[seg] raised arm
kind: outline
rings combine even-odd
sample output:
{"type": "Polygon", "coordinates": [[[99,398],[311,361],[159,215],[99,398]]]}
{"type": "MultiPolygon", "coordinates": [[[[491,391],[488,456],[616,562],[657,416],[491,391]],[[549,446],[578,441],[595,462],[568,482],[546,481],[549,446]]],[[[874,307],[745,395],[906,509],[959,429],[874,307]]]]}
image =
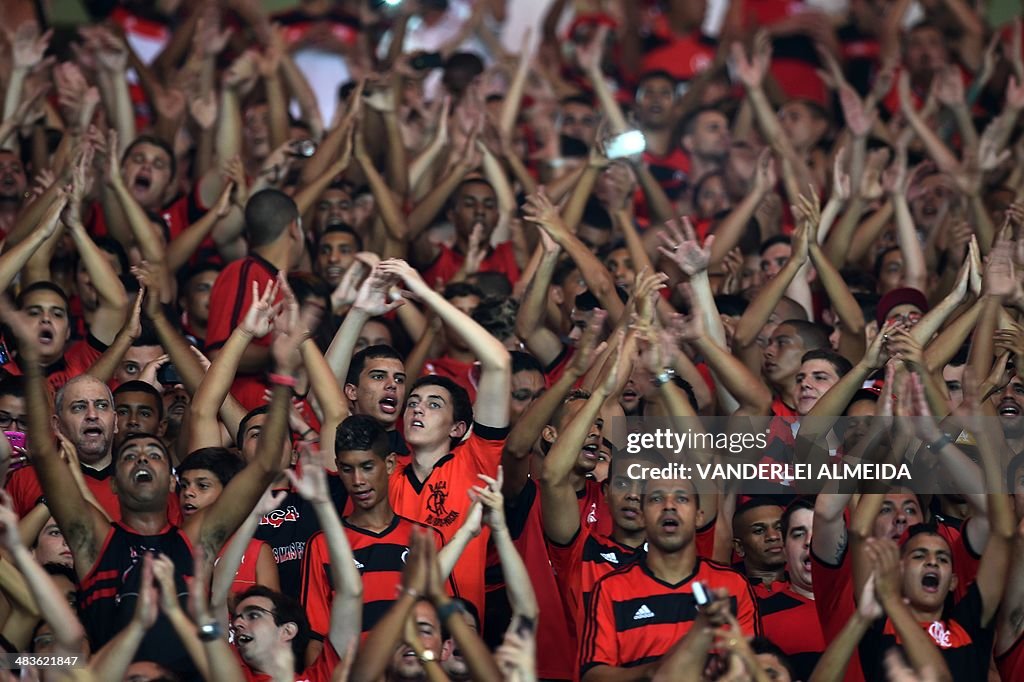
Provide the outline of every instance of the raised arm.
{"type": "MultiPolygon", "coordinates": [[[[337,426],[349,416],[349,404],[342,390],[341,383],[336,380],[322,353],[312,339],[307,339],[301,346],[302,359],[312,392],[321,411],[320,447],[323,452],[333,452],[337,426]]],[[[326,469],[336,471],[336,466],[327,461],[326,469]]]]}
{"type": "Polygon", "coordinates": [[[358,642],[362,626],[363,592],[363,582],[336,509],[329,493],[325,470],[307,449],[301,460],[301,477],[291,470],[286,472],[296,491],[306,500],[312,504],[326,541],[330,558],[331,577],[335,595],[331,606],[329,640],[336,652],[346,652],[352,643],[358,642]]]}
{"type": "Polygon", "coordinates": [[[147,552],[142,558],[139,595],[131,621],[120,632],[101,649],[93,655],[89,665],[91,671],[96,675],[96,679],[107,680],[123,679],[137,652],[146,634],[155,623],[159,612],[157,589],[153,581],[153,556],[147,552]]]}
{"type": "MultiPolygon", "coordinates": [[[[190,407],[190,419],[189,450],[221,445],[221,433],[217,418],[225,401],[232,401],[230,389],[243,353],[253,338],[260,338],[271,332],[275,307],[272,303],[278,292],[278,282],[269,282],[261,295],[257,284],[253,281],[253,302],[240,326],[234,330],[216,357],[195,391],[190,407]]],[[[232,437],[238,426],[245,414],[243,410],[236,421],[224,422],[232,437]]]]}
{"type": "Polygon", "coordinates": [[[283,276],[279,275],[279,283],[285,294],[285,308],[275,319],[275,335],[271,350],[275,365],[275,373],[270,376],[273,389],[267,421],[263,427],[255,459],[230,481],[223,493],[205,514],[196,514],[186,522],[185,531],[194,543],[200,544],[210,556],[216,556],[225,542],[245,519],[269,485],[276,479],[287,464],[282,458],[288,427],[288,410],[300,361],[299,348],[316,322],[316,313],[310,309],[301,311],[283,276]]]}
{"type": "Polygon", "coordinates": [[[431,567],[427,560],[429,551],[433,546],[433,540],[427,536],[425,530],[416,529],[412,533],[402,578],[401,590],[389,609],[380,619],[360,646],[350,674],[350,680],[382,680],[394,655],[396,647],[401,643],[406,622],[412,615],[417,602],[427,596],[427,583],[431,567]]]}
{"type": "MultiPolygon", "coordinates": [[[[375,267],[360,286],[354,302],[327,351],[325,357],[335,379],[342,386],[346,383],[349,366],[360,333],[366,321],[375,316],[382,315],[399,307],[405,300],[389,301],[389,290],[393,280],[382,274],[379,267],[375,267]]],[[[358,267],[357,263],[351,267],[358,267]]]]}
{"type": "Polygon", "coordinates": [[[0,291],[6,291],[28,262],[31,257],[55,232],[60,221],[61,214],[67,202],[67,194],[59,190],[53,194],[52,201],[33,230],[21,241],[0,255],[0,291]]]}
{"type": "MultiPolygon", "coordinates": [[[[35,325],[28,313],[14,310],[6,298],[0,298],[0,316],[18,340],[20,353],[24,359],[26,383],[26,405],[29,416],[28,438],[32,445],[32,459],[40,484],[52,513],[59,526],[74,557],[76,571],[81,578],[89,574],[99,557],[100,549],[110,527],[106,518],[88,502],[79,490],[71,471],[62,461],[54,444],[48,390],[36,348],[35,325]]],[[[113,413],[112,400],[104,396],[90,401],[86,399],[76,400],[68,409],[88,413],[113,413]]]]}
{"type": "Polygon", "coordinates": [[[941,654],[931,638],[917,621],[904,601],[900,585],[900,551],[894,540],[869,538],[864,548],[870,565],[875,566],[876,584],[876,592],[883,609],[891,622],[913,667],[918,671],[928,668],[935,672],[935,679],[942,682],[952,682],[953,679],[941,654]]]}
{"type": "Polygon", "coordinates": [[[545,325],[545,320],[550,288],[561,250],[545,231],[541,230],[540,240],[541,257],[533,276],[530,280],[516,315],[515,328],[517,337],[523,340],[529,350],[547,367],[551,365],[563,350],[564,346],[559,336],[545,325]]]}
{"type": "Polygon", "coordinates": [[[595,357],[605,349],[598,346],[598,339],[602,331],[607,314],[602,310],[595,310],[581,337],[575,354],[570,364],[555,383],[540,397],[533,401],[527,411],[521,415],[509,433],[502,456],[504,473],[503,494],[509,497],[515,497],[521,492],[530,475],[530,461],[534,446],[557,409],[579,378],[585,375],[595,357]]]}
{"type": "Polygon", "coordinates": [[[484,521],[491,529],[491,539],[498,552],[506,585],[513,618],[525,618],[532,622],[536,621],[539,611],[537,600],[523,560],[513,543],[504,515],[504,499],[501,492],[503,485],[503,470],[500,466],[496,479],[480,474],[483,485],[473,486],[474,495],[484,504],[484,521]]]}
{"type": "Polygon", "coordinates": [[[739,348],[747,347],[755,343],[757,335],[769,319],[773,311],[807,261],[809,252],[809,225],[801,220],[793,234],[791,256],[779,273],[762,287],[742,316],[736,327],[734,338],[734,347],[739,348]]]}
{"type": "Polygon", "coordinates": [[[42,619],[51,626],[60,651],[68,653],[82,653],[86,640],[85,630],[52,579],[32,555],[22,540],[19,532],[18,519],[12,507],[11,499],[5,491],[0,491],[0,543],[24,578],[39,610],[42,619]]]}
{"type": "Polygon", "coordinates": [[[511,357],[500,341],[491,335],[470,317],[459,310],[423,281],[422,277],[406,261],[390,260],[380,263],[381,272],[403,281],[410,291],[439,316],[447,326],[463,339],[481,364],[481,374],[474,409],[474,420],[482,425],[498,428],[508,427],[509,419],[511,372],[511,357]]]}
{"type": "Polygon", "coordinates": [[[576,263],[590,290],[609,314],[613,320],[619,320],[625,307],[618,296],[612,276],[596,257],[569,229],[562,220],[556,208],[541,190],[529,197],[523,210],[525,219],[536,224],[548,234],[576,263]]]}
{"type": "MultiPolygon", "coordinates": [[[[580,517],[577,498],[570,477],[580,452],[604,403],[617,387],[620,372],[619,361],[610,361],[608,365],[608,373],[592,394],[583,407],[570,422],[551,447],[543,462],[539,480],[542,506],[542,520],[546,536],[556,544],[566,545],[570,544],[580,530],[580,517]]],[[[621,340],[618,347],[621,352],[621,340]]]]}
{"type": "Polygon", "coordinates": [[[840,682],[844,679],[850,659],[856,654],[859,643],[874,621],[882,616],[883,612],[875,597],[874,588],[875,580],[873,575],[867,582],[856,609],[840,632],[829,644],[816,665],[808,682],[840,682]]]}

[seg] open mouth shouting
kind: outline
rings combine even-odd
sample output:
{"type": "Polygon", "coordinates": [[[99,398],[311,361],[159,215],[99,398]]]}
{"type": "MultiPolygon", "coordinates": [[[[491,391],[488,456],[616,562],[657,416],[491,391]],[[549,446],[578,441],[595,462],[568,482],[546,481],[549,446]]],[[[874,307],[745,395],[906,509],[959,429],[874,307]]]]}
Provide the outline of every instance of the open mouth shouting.
{"type": "Polygon", "coordinates": [[[385,414],[392,415],[397,413],[398,405],[397,399],[389,396],[381,399],[378,403],[381,411],[385,414]]]}
{"type": "Polygon", "coordinates": [[[921,579],[922,588],[925,592],[933,594],[938,593],[940,581],[938,571],[926,571],[923,575],[921,579]]]}
{"type": "Polygon", "coordinates": [[[581,453],[584,459],[590,461],[597,461],[599,453],[599,443],[593,442],[583,446],[581,453]]]}
{"type": "Polygon", "coordinates": [[[1013,417],[1017,417],[1021,415],[1021,407],[1016,401],[1011,398],[1005,398],[999,404],[999,411],[998,409],[999,416],[1013,417]]]}
{"type": "Polygon", "coordinates": [[[151,483],[155,480],[152,472],[147,468],[141,467],[136,469],[132,475],[132,482],[136,484],[144,484],[151,483]]]}

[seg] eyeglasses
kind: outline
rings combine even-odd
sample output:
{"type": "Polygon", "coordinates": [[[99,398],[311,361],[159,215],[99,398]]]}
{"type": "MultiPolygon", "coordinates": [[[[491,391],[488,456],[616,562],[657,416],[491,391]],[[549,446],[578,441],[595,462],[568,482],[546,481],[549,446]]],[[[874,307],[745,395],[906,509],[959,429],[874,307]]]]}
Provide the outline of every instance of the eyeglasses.
{"type": "Polygon", "coordinates": [[[27,431],[28,425],[27,416],[21,417],[17,417],[5,412],[0,412],[0,429],[9,430],[12,424],[16,424],[19,431],[27,431]]]}

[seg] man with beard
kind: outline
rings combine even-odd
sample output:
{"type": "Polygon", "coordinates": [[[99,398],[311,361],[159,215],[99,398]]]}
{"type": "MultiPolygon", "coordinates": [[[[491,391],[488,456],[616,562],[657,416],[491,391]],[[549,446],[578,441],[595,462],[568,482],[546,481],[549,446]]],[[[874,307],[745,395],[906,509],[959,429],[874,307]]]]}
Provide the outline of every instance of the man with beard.
{"type": "Polygon", "coordinates": [[[772,591],[774,583],[784,581],[786,564],[782,528],[783,507],[773,498],[760,497],[751,499],[737,506],[733,519],[734,546],[737,554],[741,559],[741,566],[736,567],[743,572],[759,594],[768,594],[772,591]]]}
{"type": "MultiPolygon", "coordinates": [[[[83,596],[82,620],[93,646],[99,648],[112,639],[131,620],[140,589],[141,557],[153,550],[170,556],[180,574],[179,593],[187,592],[183,580],[192,574],[192,547],[201,547],[205,557],[215,557],[284,466],[281,454],[287,427],[287,415],[299,362],[298,347],[306,337],[309,319],[300,320],[298,306],[292,302],[278,319],[278,332],[271,350],[277,368],[270,413],[256,458],[232,480],[224,494],[204,513],[193,514],[181,528],[168,524],[168,500],[174,485],[169,453],[156,436],[141,434],[126,439],[118,450],[110,487],[118,502],[120,523],[114,524],[86,499],[51,439],[46,390],[39,359],[32,345],[28,344],[26,389],[36,469],[50,508],[71,549],[83,596]]],[[[86,377],[68,384],[57,407],[63,417],[80,428],[75,432],[80,450],[109,460],[109,443],[114,427],[113,402],[107,388],[94,379],[86,377]]],[[[143,639],[136,655],[141,660],[150,660],[191,672],[192,664],[166,617],[162,617],[143,639]]],[[[30,341],[35,333],[31,318],[4,305],[3,320],[19,339],[30,341]]]]}
{"type": "Polygon", "coordinates": [[[702,522],[697,489],[691,480],[633,480],[634,485],[643,485],[641,528],[647,539],[647,552],[628,565],[606,575],[595,583],[587,609],[580,649],[580,676],[583,682],[649,678],[675,670],[691,639],[688,633],[703,631],[700,608],[694,593],[698,582],[715,597],[735,604],[734,615],[745,637],[761,635],[761,623],[752,589],[742,574],[698,557],[695,540],[697,526],[702,522]]]}
{"type": "Polygon", "coordinates": [[[4,149],[0,151],[0,232],[4,235],[10,232],[21,208],[27,186],[27,178],[21,160],[11,151],[4,149]]]}

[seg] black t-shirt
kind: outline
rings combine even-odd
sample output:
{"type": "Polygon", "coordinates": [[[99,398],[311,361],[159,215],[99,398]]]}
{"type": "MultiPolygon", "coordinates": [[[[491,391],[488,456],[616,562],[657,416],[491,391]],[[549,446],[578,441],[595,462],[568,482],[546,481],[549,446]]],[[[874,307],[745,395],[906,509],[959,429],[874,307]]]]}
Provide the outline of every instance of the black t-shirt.
{"type": "MultiPolygon", "coordinates": [[[[994,641],[994,619],[987,627],[983,627],[981,621],[983,606],[981,595],[976,583],[969,587],[965,595],[948,613],[945,619],[921,625],[939,648],[954,680],[987,680],[994,641]]],[[[890,647],[900,645],[894,629],[888,618],[877,620],[864,636],[860,645],[860,658],[866,680],[886,680],[884,668],[884,654],[890,647]]]]}
{"type": "MultiPolygon", "coordinates": [[[[281,590],[284,594],[299,595],[302,587],[302,561],[307,543],[311,536],[321,529],[314,508],[295,491],[289,491],[284,501],[277,509],[261,519],[254,535],[255,539],[265,542],[270,546],[278,568],[281,590]]],[[[331,498],[340,517],[343,515],[348,497],[339,476],[327,476],[331,498]]]]}

